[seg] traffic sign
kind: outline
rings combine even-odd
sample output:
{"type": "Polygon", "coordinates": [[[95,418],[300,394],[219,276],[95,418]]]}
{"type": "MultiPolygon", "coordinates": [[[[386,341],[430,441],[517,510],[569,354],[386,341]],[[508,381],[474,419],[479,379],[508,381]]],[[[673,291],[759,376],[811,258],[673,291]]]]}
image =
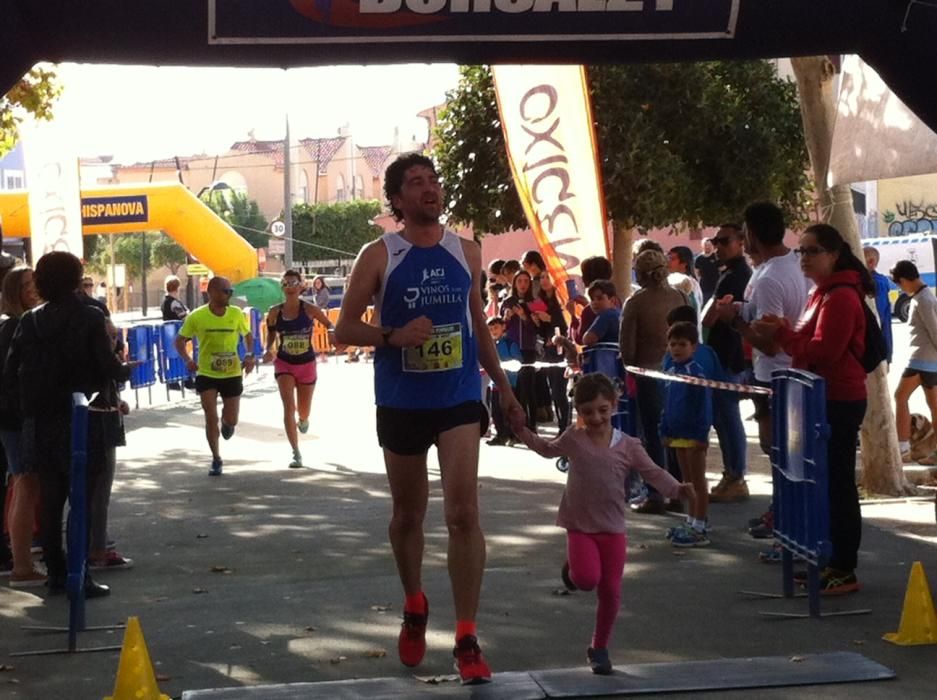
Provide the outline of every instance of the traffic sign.
{"type": "Polygon", "coordinates": [[[285,241],[282,239],[270,239],[268,243],[268,248],[267,253],[273,255],[285,255],[285,241]]]}
{"type": "Polygon", "coordinates": [[[186,270],[187,274],[191,276],[198,275],[207,275],[210,271],[208,267],[203,264],[197,263],[195,264],[190,264],[186,266],[186,270]]]}
{"type": "Polygon", "coordinates": [[[283,237],[286,233],[286,225],[283,221],[275,220],[270,225],[270,231],[273,236],[279,237],[283,237]]]}

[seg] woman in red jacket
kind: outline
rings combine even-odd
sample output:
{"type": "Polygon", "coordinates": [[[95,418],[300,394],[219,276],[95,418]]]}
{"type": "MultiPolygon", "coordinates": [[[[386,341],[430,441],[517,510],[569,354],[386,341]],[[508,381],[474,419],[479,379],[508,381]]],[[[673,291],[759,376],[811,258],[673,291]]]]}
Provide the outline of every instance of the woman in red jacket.
{"type": "Polygon", "coordinates": [[[855,474],[857,436],[867,406],[866,373],[860,361],[865,349],[865,332],[864,297],[874,295],[875,287],[866,267],[854,254],[835,227],[824,224],[809,226],[801,237],[798,252],[805,276],[816,284],[797,328],[792,330],[783,319],[767,316],[755,323],[757,332],[775,339],[792,358],[792,366],[818,374],[826,380],[827,418],[830,428],[828,451],[831,557],[821,576],[821,592],[830,595],[850,593],[860,590],[855,571],[861,536],[861,517],[855,474]]]}

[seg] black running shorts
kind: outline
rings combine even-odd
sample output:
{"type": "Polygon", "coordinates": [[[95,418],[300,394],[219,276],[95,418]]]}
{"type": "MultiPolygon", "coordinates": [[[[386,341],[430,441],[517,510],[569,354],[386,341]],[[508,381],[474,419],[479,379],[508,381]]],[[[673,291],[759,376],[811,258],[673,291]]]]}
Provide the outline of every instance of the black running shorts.
{"type": "Polygon", "coordinates": [[[241,376],[222,378],[216,378],[203,375],[197,375],[195,381],[195,391],[200,394],[207,390],[216,390],[223,399],[228,398],[239,397],[243,392],[243,384],[241,376]]]}
{"type": "Polygon", "coordinates": [[[376,417],[378,441],[382,447],[398,455],[416,455],[425,453],[431,445],[436,444],[440,434],[458,426],[475,423],[479,424],[480,430],[479,437],[486,432],[488,425],[488,413],[481,401],[469,401],[448,408],[432,409],[401,409],[381,406],[377,407],[376,417]]]}

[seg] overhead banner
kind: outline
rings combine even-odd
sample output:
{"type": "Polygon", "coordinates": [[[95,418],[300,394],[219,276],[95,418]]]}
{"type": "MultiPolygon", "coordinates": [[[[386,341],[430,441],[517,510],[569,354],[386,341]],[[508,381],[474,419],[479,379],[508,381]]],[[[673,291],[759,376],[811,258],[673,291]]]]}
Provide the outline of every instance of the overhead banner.
{"type": "Polygon", "coordinates": [[[587,257],[601,255],[609,257],[606,234],[607,222],[593,122],[584,66],[505,66],[492,66],[496,96],[513,179],[529,223],[535,235],[548,270],[558,289],[566,294],[569,281],[581,279],[580,262],[587,257]]]}
{"type": "Polygon", "coordinates": [[[83,250],[80,189],[79,159],[72,149],[73,143],[59,125],[48,122],[33,122],[20,128],[23,141],[28,193],[31,259],[33,266],[44,253],[55,251],[66,251],[83,258],[83,250]]]}
{"type": "Polygon", "coordinates": [[[834,131],[830,167],[831,185],[937,173],[937,134],[926,125],[896,96],[873,68],[856,56],[848,56],[843,66],[837,114],[834,131]]]}
{"type": "Polygon", "coordinates": [[[245,44],[356,43],[364,40],[374,43],[429,42],[560,42],[695,39],[728,39],[735,35],[740,0],[209,0],[209,44],[245,44]]]}

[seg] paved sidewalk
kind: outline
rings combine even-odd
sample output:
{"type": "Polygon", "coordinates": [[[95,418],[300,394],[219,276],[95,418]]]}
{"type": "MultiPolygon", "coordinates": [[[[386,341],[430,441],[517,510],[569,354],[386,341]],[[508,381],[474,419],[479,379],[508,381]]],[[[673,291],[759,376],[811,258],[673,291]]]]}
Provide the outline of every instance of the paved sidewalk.
{"type": "MultiPolygon", "coordinates": [[[[101,573],[98,578],[113,587],[110,598],[88,601],[88,625],[111,624],[138,615],[164,692],[178,698],[184,690],[278,683],[409,676],[396,658],[395,643],[402,597],[385,535],[390,504],[374,434],[369,363],[321,365],[310,434],[302,439],[308,469],[291,470],[271,370],[249,383],[236,436],[224,445],[225,475],[210,480],[200,414],[193,399],[136,411],[129,419],[128,447],[120,450],[110,527],[121,551],[136,561],[132,570],[101,573]]],[[[924,506],[913,503],[891,507],[881,528],[867,518],[861,557],[861,594],[822,603],[825,610],[872,607],[869,616],[781,622],[759,617],[758,610],[806,611],[806,600],[752,601],[738,595],[739,589],[779,591],[780,569],[756,562],[760,544],[747,537],[742,525],[765,508],[770,490],[767,465],[750,438],[753,498],[742,504],[713,506],[713,547],[704,550],[674,551],[662,536],[672,516],[632,516],[621,613],[611,647],[613,661],[621,664],[845,651],[859,652],[897,671],[896,681],[807,689],[757,691],[758,698],[800,698],[816,692],[832,698],[933,697],[934,647],[899,648],[881,641],[881,634],[896,630],[911,562],[922,560],[933,585],[937,585],[937,543],[932,518],[907,527],[906,514],[924,506]]],[[[479,624],[480,637],[495,672],[564,668],[584,662],[594,611],[593,595],[555,596],[565,536],[553,523],[564,477],[547,461],[524,449],[482,446],[480,494],[489,554],[479,624]]],[[[65,624],[67,601],[0,587],[0,663],[15,668],[0,671],[0,698],[100,699],[111,692],[117,667],[117,653],[9,658],[9,652],[64,646],[64,637],[20,632],[21,624],[65,624]]],[[[450,674],[453,615],[446,571],[440,490],[435,482],[427,521],[425,585],[432,609],[426,661],[412,673],[423,676],[450,674]]],[[[120,633],[82,634],[81,645],[120,643],[120,633]]],[[[718,448],[710,453],[710,475],[718,476],[718,448]]],[[[718,695],[752,697],[748,691],[718,695]]]]}

